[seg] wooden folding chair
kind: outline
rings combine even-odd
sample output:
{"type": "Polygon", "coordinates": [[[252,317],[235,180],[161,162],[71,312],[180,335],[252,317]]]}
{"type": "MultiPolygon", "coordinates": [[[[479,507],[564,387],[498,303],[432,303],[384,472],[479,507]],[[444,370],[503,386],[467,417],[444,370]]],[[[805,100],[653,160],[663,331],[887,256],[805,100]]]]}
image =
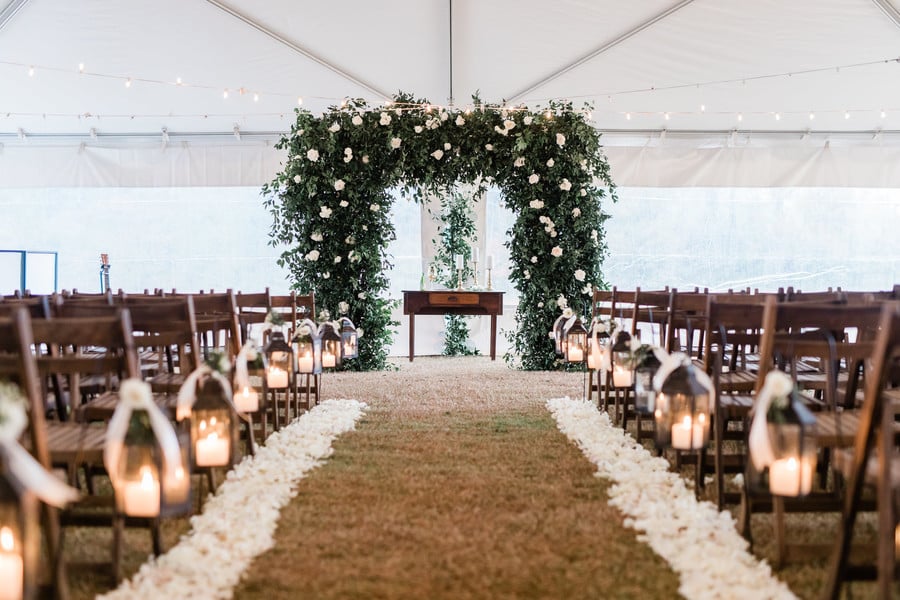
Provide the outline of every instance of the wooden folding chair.
{"type": "Polygon", "coordinates": [[[242,345],[246,343],[251,337],[251,329],[253,325],[264,323],[267,316],[271,309],[271,296],[268,287],[264,292],[254,293],[243,293],[239,290],[235,297],[236,305],[238,312],[242,345]]]}

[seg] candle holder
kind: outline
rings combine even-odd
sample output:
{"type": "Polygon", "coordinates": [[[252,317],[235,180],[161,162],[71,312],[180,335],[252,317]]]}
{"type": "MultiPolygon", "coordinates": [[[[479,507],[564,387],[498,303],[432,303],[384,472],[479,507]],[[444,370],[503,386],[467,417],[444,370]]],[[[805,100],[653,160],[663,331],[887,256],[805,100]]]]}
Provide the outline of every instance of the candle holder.
{"type": "Polygon", "coordinates": [[[436,273],[434,265],[430,265],[428,273],[428,290],[434,290],[434,283],[436,280],[436,273]]]}
{"type": "Polygon", "coordinates": [[[473,259],[473,263],[472,280],[471,289],[477,289],[478,285],[478,261],[473,259]]]}
{"type": "Polygon", "coordinates": [[[490,268],[486,268],[486,289],[487,291],[491,291],[493,290],[492,283],[492,269],[490,268]]]}
{"type": "Polygon", "coordinates": [[[461,268],[457,268],[457,287],[456,291],[462,291],[464,290],[463,283],[463,269],[461,268]]]}

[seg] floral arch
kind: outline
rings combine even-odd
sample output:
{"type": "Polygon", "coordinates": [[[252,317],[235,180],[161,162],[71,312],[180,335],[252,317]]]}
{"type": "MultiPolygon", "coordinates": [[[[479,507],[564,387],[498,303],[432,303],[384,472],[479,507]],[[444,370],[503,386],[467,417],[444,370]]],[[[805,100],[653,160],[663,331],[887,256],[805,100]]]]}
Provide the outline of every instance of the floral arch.
{"type": "Polygon", "coordinates": [[[388,214],[392,198],[390,190],[399,186],[419,201],[427,194],[439,194],[457,182],[499,186],[505,204],[517,216],[506,243],[511,255],[510,279],[520,293],[515,332],[506,332],[523,369],[559,368],[548,333],[564,302],[577,310],[587,303],[592,285],[603,286],[601,267],[605,255],[603,198],[615,199],[615,188],[599,142],[600,133],[586,121],[587,109],[577,110],[568,102],[552,102],[542,110],[485,105],[476,97],[469,109],[441,108],[400,93],[384,107],[372,107],[362,99],[348,101],[319,116],[297,108],[295,124],[276,146],[289,154],[282,170],[263,190],[266,205],[273,216],[270,244],[287,246],[278,263],[290,270],[294,290],[315,290],[317,305],[334,313],[343,307],[365,334],[360,341],[360,358],[350,367],[364,370],[385,368],[392,323],[386,271],[391,267],[387,246],[397,236],[388,214]]]}

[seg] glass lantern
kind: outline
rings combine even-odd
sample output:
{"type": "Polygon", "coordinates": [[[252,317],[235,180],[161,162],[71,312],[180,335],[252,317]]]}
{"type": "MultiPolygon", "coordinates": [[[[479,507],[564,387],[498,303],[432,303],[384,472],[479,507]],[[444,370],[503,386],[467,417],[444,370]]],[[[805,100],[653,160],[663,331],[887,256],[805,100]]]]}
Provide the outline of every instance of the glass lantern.
{"type": "Polygon", "coordinates": [[[114,482],[118,512],[127,516],[138,517],[155,518],[160,515],[162,498],[161,489],[161,457],[156,438],[152,429],[148,413],[144,410],[134,410],[131,414],[127,432],[123,441],[114,482]]]}
{"type": "Polygon", "coordinates": [[[335,368],[341,366],[342,358],[341,350],[342,338],[340,334],[335,328],[331,321],[324,321],[319,328],[319,335],[321,339],[322,349],[322,368],[335,368]]]}
{"type": "Polygon", "coordinates": [[[654,352],[650,351],[644,357],[634,370],[635,409],[643,415],[650,415],[654,413],[655,406],[656,392],[653,386],[653,380],[661,364],[654,352]]]}
{"type": "Polygon", "coordinates": [[[569,319],[563,332],[563,336],[565,351],[565,361],[571,363],[582,363],[586,361],[587,357],[587,331],[579,317],[576,316],[569,319]]]}
{"type": "Polygon", "coordinates": [[[587,350],[588,354],[587,361],[589,370],[605,370],[603,361],[604,349],[608,344],[609,334],[605,325],[599,317],[594,317],[591,323],[587,343],[587,350]]]}
{"type": "Polygon", "coordinates": [[[198,383],[197,397],[192,409],[191,422],[191,445],[193,449],[194,466],[199,467],[229,467],[237,462],[239,449],[239,422],[227,393],[219,379],[214,377],[206,377],[198,383]]]}
{"type": "Polygon", "coordinates": [[[563,332],[566,320],[565,315],[560,315],[555,321],[552,329],[549,333],[549,337],[554,341],[554,349],[556,354],[562,356],[564,355],[563,342],[563,332]]]}
{"type": "Polygon", "coordinates": [[[291,387],[294,370],[293,368],[294,360],[293,348],[286,342],[283,331],[274,329],[269,334],[269,339],[264,351],[268,365],[266,375],[266,386],[268,390],[285,390],[291,387]]]}
{"type": "Polygon", "coordinates": [[[251,341],[252,346],[247,353],[247,380],[240,383],[236,376],[233,394],[233,402],[236,410],[241,413],[255,413],[265,408],[265,401],[267,394],[267,362],[265,354],[259,351],[251,341]]]}
{"type": "Polygon", "coordinates": [[[342,355],[344,360],[353,359],[358,357],[358,339],[357,330],[354,324],[348,317],[345,316],[340,318],[342,345],[342,355]]]}
{"type": "Polygon", "coordinates": [[[786,497],[799,497],[808,495],[812,488],[813,476],[816,470],[817,452],[815,437],[816,419],[803,402],[799,394],[794,390],[790,395],[788,406],[782,410],[774,411],[771,407],[768,414],[766,426],[774,460],[763,473],[759,474],[759,483],[753,487],[762,488],[766,485],[771,494],[786,497]]]}
{"type": "Polygon", "coordinates": [[[631,335],[625,331],[621,331],[616,336],[615,340],[610,349],[612,360],[612,374],[613,386],[617,388],[630,388],[633,383],[633,368],[631,364],[632,357],[631,340],[631,335]]]}
{"type": "Polygon", "coordinates": [[[681,365],[672,370],[660,384],[655,403],[654,415],[656,428],[656,445],[661,448],[670,447],[679,450],[696,450],[704,448],[708,443],[709,439],[712,387],[706,375],[691,363],[686,356],[681,365]]]}
{"type": "Polygon", "coordinates": [[[317,328],[314,322],[308,319],[304,319],[298,323],[297,331],[292,341],[294,346],[294,353],[296,357],[297,365],[296,371],[301,374],[319,374],[322,370],[322,344],[321,339],[318,334],[317,328]]]}
{"type": "Polygon", "coordinates": [[[0,599],[30,599],[36,597],[37,577],[40,547],[39,503],[36,496],[25,487],[7,468],[7,457],[0,446],[0,599]]]}

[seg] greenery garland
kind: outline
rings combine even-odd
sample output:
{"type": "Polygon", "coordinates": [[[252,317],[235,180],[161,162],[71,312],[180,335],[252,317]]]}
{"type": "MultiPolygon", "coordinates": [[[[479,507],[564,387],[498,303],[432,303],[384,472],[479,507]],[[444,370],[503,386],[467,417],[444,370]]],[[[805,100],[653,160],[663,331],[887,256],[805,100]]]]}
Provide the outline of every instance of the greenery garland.
{"type": "Polygon", "coordinates": [[[599,142],[600,133],[585,120],[585,113],[566,102],[553,102],[543,111],[486,105],[474,97],[474,110],[433,108],[426,100],[400,93],[389,107],[372,107],[359,98],[331,108],[321,116],[297,108],[295,124],[276,146],[288,153],[281,172],[263,188],[265,203],[273,217],[270,244],[287,247],[278,262],[290,270],[294,290],[316,292],[317,304],[335,313],[340,301],[349,303],[348,316],[366,333],[360,341],[360,359],[348,363],[353,369],[385,369],[387,348],[391,335],[393,302],[384,297],[389,284],[385,272],[392,267],[386,249],[396,234],[388,214],[392,199],[390,190],[398,186],[417,199],[460,182],[473,183],[481,190],[492,184],[500,187],[504,203],[518,216],[505,245],[510,249],[510,278],[520,294],[515,331],[508,333],[514,352],[506,357],[525,369],[547,369],[559,366],[547,335],[562,303],[577,309],[588,300],[591,285],[604,286],[600,267],[605,255],[603,199],[615,199],[615,188],[599,142]]]}
{"type": "MultiPolygon", "coordinates": [[[[456,289],[459,275],[456,268],[455,257],[462,256],[464,263],[462,278],[464,285],[474,277],[471,247],[477,240],[475,221],[470,199],[454,186],[441,197],[440,206],[441,210],[437,217],[440,222],[439,229],[440,244],[437,240],[431,240],[437,249],[432,265],[436,268],[438,282],[449,289],[456,289]]],[[[469,341],[470,332],[467,321],[471,318],[460,315],[445,315],[444,344],[442,354],[446,356],[477,355],[478,351],[469,341]]]]}

